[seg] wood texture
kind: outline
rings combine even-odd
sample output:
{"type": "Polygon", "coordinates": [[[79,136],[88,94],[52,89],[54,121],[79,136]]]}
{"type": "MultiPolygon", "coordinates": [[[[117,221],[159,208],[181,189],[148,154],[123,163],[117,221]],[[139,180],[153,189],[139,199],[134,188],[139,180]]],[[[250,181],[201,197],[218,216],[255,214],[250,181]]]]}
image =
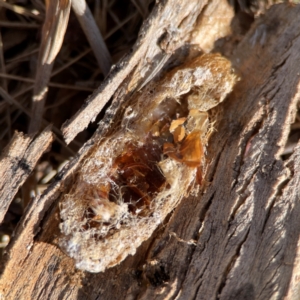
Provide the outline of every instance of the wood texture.
{"type": "Polygon", "coordinates": [[[18,191],[32,171],[40,157],[48,148],[53,140],[53,136],[49,125],[36,139],[34,135],[29,136],[25,136],[21,133],[16,132],[11,141],[4,151],[0,160],[0,169],[2,175],[0,179],[0,223],[2,222],[11,202],[18,191]]]}
{"type": "MultiPolygon", "coordinates": [[[[194,27],[196,20],[207,1],[203,0],[182,1],[174,0],[167,0],[159,2],[142,28],[132,54],[125,58],[113,68],[105,82],[88,98],[83,108],[70,120],[64,123],[62,129],[66,142],[70,143],[78,133],[88,126],[89,123],[94,120],[116,91],[128,76],[136,76],[131,73],[138,73],[136,80],[138,82],[145,74],[150,73],[158,67],[160,62],[166,55],[170,55],[173,51],[183,45],[187,40],[194,27]],[[180,28],[184,22],[184,28],[180,28]]],[[[128,94],[136,88],[137,82],[129,87],[128,94]]],[[[218,3],[215,0],[211,4],[218,3]]]]}
{"type": "MultiPolygon", "coordinates": [[[[290,125],[293,121],[299,96],[299,85],[300,37],[299,33],[300,7],[280,4],[272,7],[265,15],[257,19],[248,33],[229,58],[238,72],[241,79],[228,99],[218,108],[220,116],[210,141],[207,157],[206,187],[201,194],[184,199],[176,209],[148,241],[143,244],[134,256],[130,256],[118,266],[107,270],[103,273],[93,274],[76,270],[73,261],[56,246],[59,229],[58,200],[62,194],[67,193],[74,173],[99,137],[101,130],[86,144],[43,195],[33,201],[15,233],[15,237],[9,245],[5,259],[0,288],[1,296],[5,299],[284,299],[299,299],[299,255],[300,201],[300,144],[286,162],[279,157],[286,143],[290,125]]],[[[117,87],[130,71],[126,70],[112,74],[110,86],[117,87]]],[[[107,92],[103,91],[96,99],[109,99],[107,92]]]]}

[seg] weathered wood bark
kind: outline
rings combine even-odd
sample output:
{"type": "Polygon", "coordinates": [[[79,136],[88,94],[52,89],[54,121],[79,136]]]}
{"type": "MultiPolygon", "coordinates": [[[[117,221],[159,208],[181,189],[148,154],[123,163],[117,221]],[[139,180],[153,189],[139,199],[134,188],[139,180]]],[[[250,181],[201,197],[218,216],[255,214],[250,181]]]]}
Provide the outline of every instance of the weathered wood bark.
{"type": "MultiPolygon", "coordinates": [[[[125,58],[116,66],[115,66],[105,82],[88,98],[83,108],[70,120],[65,123],[62,129],[67,143],[73,140],[78,133],[88,126],[89,123],[94,120],[116,91],[128,77],[132,77],[131,82],[127,87],[127,93],[132,92],[136,87],[144,76],[163,66],[162,62],[187,41],[194,28],[195,22],[201,11],[208,1],[204,0],[198,1],[194,0],[186,2],[182,1],[173,0],[171,1],[162,1],[155,7],[151,17],[145,23],[140,33],[132,54],[125,58]]],[[[209,6],[214,6],[219,2],[214,0],[209,6]]]]}
{"type": "Polygon", "coordinates": [[[292,156],[285,162],[280,159],[299,99],[299,85],[300,37],[299,32],[300,6],[277,5],[273,7],[253,24],[251,29],[230,58],[241,79],[230,96],[221,106],[222,112],[209,143],[207,158],[207,171],[205,179],[209,182],[201,194],[184,199],[170,217],[153,235],[151,239],[142,245],[134,256],[128,258],[118,266],[107,270],[103,273],[93,274],[76,270],[73,261],[56,246],[59,233],[58,200],[69,188],[74,173],[101,133],[101,128],[96,134],[82,149],[74,160],[65,168],[52,186],[30,205],[8,249],[0,287],[1,295],[6,299],[215,299],[297,299],[299,295],[299,255],[300,201],[300,146],[296,147],[292,156]]]}
{"type": "Polygon", "coordinates": [[[0,160],[0,169],[2,175],[0,179],[0,223],[2,222],[10,204],[19,189],[33,170],[38,160],[51,144],[53,140],[53,135],[49,126],[36,138],[34,139],[35,135],[25,136],[21,133],[16,132],[10,143],[4,151],[0,160]]]}

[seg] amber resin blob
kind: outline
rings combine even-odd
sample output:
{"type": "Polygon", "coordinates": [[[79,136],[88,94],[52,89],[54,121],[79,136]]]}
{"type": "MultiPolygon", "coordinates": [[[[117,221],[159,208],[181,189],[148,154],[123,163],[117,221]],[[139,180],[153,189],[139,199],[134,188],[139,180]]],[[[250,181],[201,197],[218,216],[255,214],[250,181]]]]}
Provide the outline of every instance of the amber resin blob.
{"type": "Polygon", "coordinates": [[[76,266],[80,269],[92,272],[100,272],[119,263],[130,254],[134,254],[138,246],[147,239],[168,214],[175,208],[181,199],[189,194],[197,185],[201,184],[208,133],[211,127],[207,111],[219,104],[232,89],[236,79],[229,61],[217,54],[207,54],[191,60],[166,74],[160,80],[152,82],[140,92],[133,96],[125,112],[121,123],[114,133],[102,140],[94,151],[85,162],[77,175],[76,180],[69,194],[64,196],[60,204],[61,230],[60,247],[76,260],[76,266]]]}

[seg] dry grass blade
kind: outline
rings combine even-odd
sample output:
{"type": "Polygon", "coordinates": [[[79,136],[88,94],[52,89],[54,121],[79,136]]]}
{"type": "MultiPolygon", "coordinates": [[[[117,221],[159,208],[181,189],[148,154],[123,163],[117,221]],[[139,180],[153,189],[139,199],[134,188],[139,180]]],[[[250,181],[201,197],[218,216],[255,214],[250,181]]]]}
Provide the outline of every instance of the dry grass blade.
{"type": "MultiPolygon", "coordinates": [[[[91,92],[95,90],[92,88],[76,85],[71,85],[56,83],[52,82],[48,82],[48,86],[63,88],[68,89],[78,90],[91,92]]],[[[36,83],[36,81],[35,79],[20,77],[22,76],[11,75],[0,73],[0,78],[5,78],[10,79],[27,82],[30,83],[36,83]]]]}
{"type": "Polygon", "coordinates": [[[131,0],[131,1],[135,6],[139,12],[141,14],[143,18],[146,18],[149,13],[147,6],[144,5],[146,4],[142,2],[144,1],[138,0],[131,0]]]}
{"type": "Polygon", "coordinates": [[[38,53],[39,49],[37,48],[33,48],[35,49],[31,49],[28,51],[26,51],[20,55],[11,59],[8,59],[7,62],[8,64],[11,63],[21,60],[27,57],[35,54],[38,53]]]}
{"type": "Polygon", "coordinates": [[[57,55],[61,47],[69,19],[70,7],[70,0],[55,0],[47,2],[46,19],[43,27],[41,47],[39,53],[38,66],[36,74],[36,80],[34,88],[32,113],[33,117],[31,120],[29,127],[29,133],[34,132],[39,130],[41,123],[44,107],[45,99],[48,88],[47,88],[56,55],[57,55]]]}
{"type": "Polygon", "coordinates": [[[11,10],[18,14],[33,18],[40,21],[43,19],[39,12],[36,10],[30,10],[20,6],[11,4],[3,1],[3,0],[0,1],[0,6],[11,10]]]}
{"type": "MultiPolygon", "coordinates": [[[[85,51],[81,53],[73,59],[71,60],[67,63],[59,68],[55,70],[51,73],[51,77],[55,76],[56,75],[67,68],[71,65],[76,62],[87,54],[92,50],[90,48],[85,51]]],[[[57,83],[49,82],[49,86],[81,91],[93,91],[93,89],[88,87],[76,85],[69,85],[57,83]]],[[[0,72],[0,77],[6,78],[13,79],[30,83],[34,83],[35,81],[34,79],[26,78],[19,76],[7,74],[2,74],[0,72]]],[[[16,98],[21,96],[27,92],[34,88],[34,85],[30,85],[25,88],[19,91],[12,96],[16,98]]],[[[56,104],[52,104],[51,106],[56,106],[56,104]]],[[[23,55],[30,55],[27,53],[23,55]]],[[[17,58],[21,58],[23,56],[21,56],[17,58]]],[[[36,51],[35,49],[34,52],[36,51]]]]}
{"type": "MultiPolygon", "coordinates": [[[[8,129],[1,133],[0,138],[1,140],[6,133],[8,133],[8,137],[11,138],[11,132],[10,127],[11,129],[11,123],[10,108],[7,106],[6,105],[5,118],[7,128],[8,129]]],[[[0,31],[0,68],[1,72],[6,73],[6,67],[4,57],[3,44],[2,39],[2,35],[0,31]]],[[[0,81],[4,89],[7,91],[7,82],[6,78],[2,78],[1,81],[0,81]]]]}
{"type": "MultiPolygon", "coordinates": [[[[0,96],[2,96],[4,100],[8,102],[10,104],[14,105],[29,117],[32,118],[32,114],[28,109],[24,107],[17,101],[12,97],[3,89],[0,86],[0,96]]],[[[55,136],[55,138],[63,147],[67,149],[68,152],[72,155],[76,154],[64,144],[66,143],[64,143],[59,137],[55,136]]],[[[60,136],[61,134],[60,130],[54,126],[52,126],[52,128],[55,133],[56,134],[60,136]]],[[[50,123],[42,118],[41,121],[43,125],[49,126],[50,124],[50,123]]]]}
{"type": "Polygon", "coordinates": [[[109,38],[111,36],[117,31],[120,29],[127,23],[135,17],[138,13],[136,12],[131,15],[127,17],[121,22],[120,22],[112,29],[108,32],[107,33],[105,36],[105,40],[109,38]]]}
{"type": "MultiPolygon", "coordinates": [[[[3,52],[3,48],[2,35],[0,31],[0,68],[1,72],[5,74],[6,72],[6,68],[4,58],[3,52]]],[[[5,90],[7,90],[7,82],[5,76],[3,79],[2,77],[1,83],[5,90]]]]}
{"type": "Polygon", "coordinates": [[[52,72],[51,77],[56,75],[62,71],[66,69],[79,60],[90,52],[91,50],[92,49],[88,48],[73,59],[72,59],[67,63],[59,68],[56,69],[52,72]]]}
{"type": "Polygon", "coordinates": [[[106,32],[107,26],[107,17],[106,13],[108,8],[108,0],[104,0],[100,1],[95,1],[95,5],[93,13],[93,18],[94,16],[95,21],[101,32],[106,32]]]}
{"type": "Polygon", "coordinates": [[[91,12],[85,1],[86,0],[72,0],[72,8],[78,19],[82,27],[93,50],[98,63],[100,68],[106,77],[110,69],[112,64],[112,60],[103,38],[99,30],[91,12]]]}
{"type": "Polygon", "coordinates": [[[38,24],[30,23],[20,22],[16,22],[0,21],[0,27],[16,28],[21,29],[36,29],[40,27],[40,25],[38,24]]]}

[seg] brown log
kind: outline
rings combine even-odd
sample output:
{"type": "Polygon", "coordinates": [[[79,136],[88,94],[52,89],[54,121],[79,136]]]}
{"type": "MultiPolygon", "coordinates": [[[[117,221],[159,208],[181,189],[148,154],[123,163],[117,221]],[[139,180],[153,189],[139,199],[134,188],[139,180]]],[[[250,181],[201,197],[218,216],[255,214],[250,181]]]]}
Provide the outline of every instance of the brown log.
{"type": "MultiPolygon", "coordinates": [[[[0,290],[0,295],[5,299],[281,299],[297,299],[299,295],[299,255],[300,201],[300,145],[296,147],[291,157],[286,161],[281,160],[281,155],[294,119],[299,95],[299,85],[300,37],[299,33],[300,7],[281,4],[272,7],[267,13],[256,20],[247,34],[234,50],[230,58],[241,79],[229,97],[218,108],[219,115],[214,132],[210,138],[206,158],[207,164],[205,176],[206,184],[198,195],[183,199],[176,209],[154,233],[151,238],[140,246],[134,256],[129,256],[119,265],[97,274],[76,270],[72,259],[62,252],[57,245],[59,234],[59,199],[69,191],[76,172],[105,131],[100,127],[112,118],[106,117],[95,135],[61,173],[45,193],[31,203],[10,244],[4,259],[0,290]]],[[[119,104],[125,93],[128,80],[115,96],[110,111],[119,104]]],[[[112,74],[110,86],[118,87],[125,77],[116,76],[116,83],[112,74]]]]}

